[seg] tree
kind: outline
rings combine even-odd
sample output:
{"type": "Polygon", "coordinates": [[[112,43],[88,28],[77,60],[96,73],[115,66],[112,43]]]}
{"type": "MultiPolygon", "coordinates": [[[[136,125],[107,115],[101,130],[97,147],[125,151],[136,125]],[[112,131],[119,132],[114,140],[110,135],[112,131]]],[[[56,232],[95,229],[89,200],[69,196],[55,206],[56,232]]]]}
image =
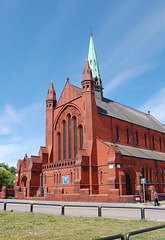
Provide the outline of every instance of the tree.
{"type": "Polygon", "coordinates": [[[15,169],[14,167],[10,167],[6,164],[4,163],[0,163],[0,187],[7,186],[5,187],[12,188],[14,184],[15,169]]]}

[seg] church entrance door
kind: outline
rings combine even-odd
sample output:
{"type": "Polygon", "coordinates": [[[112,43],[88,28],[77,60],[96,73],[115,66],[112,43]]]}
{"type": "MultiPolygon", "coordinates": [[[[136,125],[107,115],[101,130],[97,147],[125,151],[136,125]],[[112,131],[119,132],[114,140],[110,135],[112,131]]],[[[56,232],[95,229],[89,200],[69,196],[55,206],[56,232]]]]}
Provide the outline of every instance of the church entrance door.
{"type": "Polygon", "coordinates": [[[126,187],[126,195],[132,195],[131,182],[130,176],[126,173],[125,173],[126,187]]]}

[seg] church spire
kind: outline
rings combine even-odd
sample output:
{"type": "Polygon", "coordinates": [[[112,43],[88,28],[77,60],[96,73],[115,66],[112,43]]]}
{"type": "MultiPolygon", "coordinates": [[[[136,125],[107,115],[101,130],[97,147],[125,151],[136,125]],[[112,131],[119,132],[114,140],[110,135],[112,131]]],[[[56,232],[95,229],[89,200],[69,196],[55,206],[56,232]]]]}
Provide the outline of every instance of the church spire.
{"type": "Polygon", "coordinates": [[[100,78],[99,67],[97,57],[95,48],[93,39],[93,35],[91,33],[90,40],[89,49],[88,56],[88,60],[90,67],[92,70],[93,79],[94,78],[100,78]]]}
{"type": "Polygon", "coordinates": [[[47,92],[47,99],[45,100],[51,100],[56,101],[56,95],[53,84],[52,79],[49,87],[49,88],[47,92]]]}
{"type": "Polygon", "coordinates": [[[94,79],[95,96],[97,98],[102,99],[102,88],[103,90],[102,85],[101,79],[100,77],[99,66],[98,62],[95,48],[93,38],[92,32],[90,36],[89,50],[88,55],[88,59],[89,65],[92,71],[92,75],[94,79]]]}

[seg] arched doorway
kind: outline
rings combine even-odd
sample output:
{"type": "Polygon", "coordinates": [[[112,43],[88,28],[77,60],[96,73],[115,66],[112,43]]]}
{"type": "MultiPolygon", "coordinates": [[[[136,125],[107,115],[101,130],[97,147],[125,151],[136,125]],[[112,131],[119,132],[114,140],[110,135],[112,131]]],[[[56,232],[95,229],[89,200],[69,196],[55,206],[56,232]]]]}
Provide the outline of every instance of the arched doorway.
{"type": "Polygon", "coordinates": [[[132,195],[131,181],[130,177],[126,172],[125,176],[126,186],[126,195],[132,195]]]}
{"type": "Polygon", "coordinates": [[[22,187],[26,187],[26,185],[27,177],[25,175],[22,179],[21,183],[22,187]]]}
{"type": "Polygon", "coordinates": [[[136,176],[134,170],[130,168],[128,168],[124,171],[125,173],[125,177],[126,191],[126,195],[134,195],[135,193],[135,178],[136,176]]]}

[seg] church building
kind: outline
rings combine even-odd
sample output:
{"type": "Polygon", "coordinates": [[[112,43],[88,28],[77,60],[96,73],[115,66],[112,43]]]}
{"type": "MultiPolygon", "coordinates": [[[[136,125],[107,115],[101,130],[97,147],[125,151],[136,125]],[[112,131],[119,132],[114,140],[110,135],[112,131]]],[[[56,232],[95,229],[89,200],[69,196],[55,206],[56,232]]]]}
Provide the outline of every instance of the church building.
{"type": "Polygon", "coordinates": [[[31,156],[29,159],[26,154],[23,160],[18,160],[15,178],[15,198],[24,199],[28,199],[35,197],[47,200],[69,201],[126,202],[134,202],[138,195],[143,200],[143,195],[141,179],[145,180],[146,199],[152,199],[154,188],[161,196],[165,191],[165,126],[157,120],[148,112],[148,114],[136,110],[104,97],[102,83],[92,33],[90,39],[88,58],[82,71],[81,88],[73,85],[67,80],[60,97],[57,102],[56,95],[52,80],[47,92],[46,105],[46,126],[45,147],[41,146],[39,152],[39,156],[31,156]]]}

